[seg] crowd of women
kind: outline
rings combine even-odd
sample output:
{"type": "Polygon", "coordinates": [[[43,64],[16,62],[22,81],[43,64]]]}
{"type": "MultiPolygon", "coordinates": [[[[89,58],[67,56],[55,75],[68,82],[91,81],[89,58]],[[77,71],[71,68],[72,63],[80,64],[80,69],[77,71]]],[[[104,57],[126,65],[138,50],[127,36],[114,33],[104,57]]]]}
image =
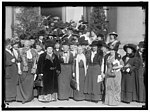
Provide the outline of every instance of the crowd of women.
{"type": "Polygon", "coordinates": [[[73,33],[71,29],[67,29],[67,35],[63,36],[63,40],[54,40],[53,35],[49,35],[48,39],[44,41],[44,34],[39,33],[37,41],[32,38],[26,40],[22,39],[18,41],[11,41],[11,39],[6,39],[5,44],[5,102],[10,102],[15,101],[24,103],[32,101],[36,96],[40,102],[48,102],[60,100],[66,100],[73,99],[76,101],[82,101],[84,100],[94,102],[96,103],[100,101],[107,105],[119,105],[120,102],[130,103],[136,101],[136,102],[145,103],[145,86],[144,82],[145,72],[145,62],[142,56],[143,51],[144,47],[144,42],[140,42],[139,45],[129,44],[124,45],[123,50],[127,53],[122,57],[118,52],[120,42],[118,39],[118,34],[114,32],[108,33],[109,42],[105,42],[102,35],[94,35],[92,38],[87,35],[91,34],[88,31],[83,34],[80,32],[82,34],[73,33]],[[71,83],[74,78],[76,87],[72,87],[71,83]],[[38,92],[35,95],[35,89],[38,92]]]}

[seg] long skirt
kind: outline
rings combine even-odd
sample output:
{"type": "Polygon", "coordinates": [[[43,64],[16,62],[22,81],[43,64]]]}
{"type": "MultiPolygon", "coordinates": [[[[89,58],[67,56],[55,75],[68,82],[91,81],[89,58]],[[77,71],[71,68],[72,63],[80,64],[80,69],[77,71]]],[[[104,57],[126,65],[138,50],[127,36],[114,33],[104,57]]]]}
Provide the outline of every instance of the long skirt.
{"type": "Polygon", "coordinates": [[[61,73],[58,77],[58,99],[61,100],[69,100],[69,97],[73,97],[73,90],[70,85],[70,83],[72,76],[72,66],[70,63],[69,65],[61,64],[61,73]]]}
{"type": "Polygon", "coordinates": [[[134,74],[122,73],[121,89],[121,101],[128,103],[132,102],[135,98],[136,101],[136,95],[134,89],[135,91],[135,74],[133,73],[134,74]]]}
{"type": "Polygon", "coordinates": [[[85,76],[85,72],[83,67],[81,68],[79,68],[79,92],[78,90],[74,90],[74,92],[73,96],[74,100],[80,101],[85,99],[84,90],[85,76]]]}
{"type": "Polygon", "coordinates": [[[105,93],[105,104],[108,105],[119,105],[119,104],[121,100],[121,72],[119,71],[120,72],[115,72],[115,75],[117,76],[113,77],[107,77],[105,81],[105,90],[106,88],[105,93]]]}
{"type": "Polygon", "coordinates": [[[103,91],[103,83],[101,82],[98,83],[97,80],[99,74],[100,76],[100,66],[98,65],[89,65],[87,72],[87,74],[85,80],[85,85],[84,89],[85,99],[89,101],[97,101],[101,100],[103,91]]]}
{"type": "Polygon", "coordinates": [[[18,72],[17,66],[18,65],[14,64],[13,65],[6,67],[6,74],[7,76],[5,78],[5,100],[8,101],[15,101],[16,100],[17,92],[17,88],[18,78],[18,74],[17,70],[18,72]]]}
{"type": "Polygon", "coordinates": [[[137,102],[139,102],[144,103],[146,99],[146,92],[144,82],[144,68],[142,67],[140,68],[138,73],[139,73],[136,79],[136,81],[138,84],[137,85],[139,86],[136,87],[137,91],[137,95],[138,93],[137,97],[138,95],[137,102]]]}
{"type": "Polygon", "coordinates": [[[33,100],[34,96],[33,92],[34,80],[34,76],[35,75],[31,74],[32,63],[33,64],[32,62],[28,62],[28,70],[29,68],[28,72],[23,72],[21,76],[19,78],[19,84],[17,88],[17,101],[21,101],[23,103],[28,102],[33,100]]]}

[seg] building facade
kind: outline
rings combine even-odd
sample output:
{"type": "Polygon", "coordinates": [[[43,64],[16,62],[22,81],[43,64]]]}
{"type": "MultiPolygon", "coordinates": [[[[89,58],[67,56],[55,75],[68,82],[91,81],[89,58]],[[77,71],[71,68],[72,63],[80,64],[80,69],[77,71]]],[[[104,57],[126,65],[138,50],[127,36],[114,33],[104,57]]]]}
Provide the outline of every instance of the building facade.
{"type": "MultiPolygon", "coordinates": [[[[142,7],[120,7],[116,6],[118,7],[105,7],[108,24],[108,31],[111,32],[113,31],[118,33],[119,37],[118,37],[122,44],[123,45],[126,43],[133,43],[137,44],[140,41],[144,40],[145,34],[145,10],[142,9],[142,7]]],[[[47,16],[50,15],[55,16],[59,16],[64,22],[68,22],[71,20],[77,21],[81,20],[82,16],[83,16],[86,21],[89,21],[90,15],[91,10],[92,12],[92,7],[53,7],[47,8],[41,7],[37,7],[37,10],[39,10],[39,14],[47,16]]],[[[16,9],[15,9],[12,7],[6,7],[6,14],[5,29],[6,35],[5,33],[5,38],[11,38],[12,36],[12,25],[13,25],[15,21],[15,17],[16,9]]]]}

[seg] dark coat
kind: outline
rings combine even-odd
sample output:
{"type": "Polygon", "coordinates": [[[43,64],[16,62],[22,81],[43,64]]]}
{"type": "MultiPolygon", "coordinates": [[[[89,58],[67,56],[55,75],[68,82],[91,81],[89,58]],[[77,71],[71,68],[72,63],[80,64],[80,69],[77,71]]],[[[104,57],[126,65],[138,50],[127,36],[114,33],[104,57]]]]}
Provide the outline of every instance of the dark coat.
{"type": "Polygon", "coordinates": [[[137,101],[138,101],[138,96],[139,92],[138,94],[139,84],[138,79],[139,75],[138,77],[139,74],[140,62],[139,58],[135,56],[130,57],[128,61],[127,62],[125,61],[127,56],[126,54],[123,58],[122,58],[125,65],[128,64],[130,65],[130,72],[126,72],[125,70],[128,68],[124,68],[124,72],[123,70],[122,73],[122,83],[121,87],[122,93],[121,95],[122,101],[126,102],[137,101]]]}
{"type": "Polygon", "coordinates": [[[57,52],[56,50],[55,48],[54,52],[57,56],[59,60],[61,52],[60,48],[57,52]]]}
{"type": "Polygon", "coordinates": [[[91,59],[92,51],[88,51],[86,55],[87,63],[88,64],[99,64],[101,67],[102,61],[102,52],[101,52],[98,50],[93,59],[93,62],[91,62],[91,59]]]}
{"type": "Polygon", "coordinates": [[[87,60],[88,67],[87,72],[87,74],[85,80],[85,88],[84,86],[85,99],[87,100],[100,101],[98,100],[102,98],[103,87],[103,83],[102,82],[98,83],[97,82],[97,78],[99,74],[100,76],[101,72],[102,56],[100,53],[101,52],[97,52],[94,57],[93,60],[93,62],[91,62],[91,53],[92,55],[91,51],[89,51],[86,56],[87,60]]]}
{"type": "Polygon", "coordinates": [[[6,101],[8,101],[15,100],[17,93],[18,74],[18,70],[17,65],[16,63],[12,63],[11,60],[12,58],[13,60],[14,56],[12,56],[9,52],[5,51],[5,97],[6,101]]]}
{"type": "Polygon", "coordinates": [[[54,54],[53,53],[52,57],[48,57],[47,53],[42,53],[44,54],[41,54],[39,59],[37,67],[38,71],[38,74],[43,74],[43,94],[50,94],[57,93],[58,91],[58,80],[57,78],[61,70],[60,65],[60,63],[57,56],[54,54]]]}
{"type": "Polygon", "coordinates": [[[140,61],[139,69],[138,70],[138,74],[136,80],[136,81],[138,84],[137,83],[138,96],[138,100],[136,101],[141,102],[145,102],[146,96],[146,94],[144,82],[144,72],[145,70],[144,63],[142,55],[141,56],[139,52],[137,52],[136,55],[139,59],[140,61]]]}

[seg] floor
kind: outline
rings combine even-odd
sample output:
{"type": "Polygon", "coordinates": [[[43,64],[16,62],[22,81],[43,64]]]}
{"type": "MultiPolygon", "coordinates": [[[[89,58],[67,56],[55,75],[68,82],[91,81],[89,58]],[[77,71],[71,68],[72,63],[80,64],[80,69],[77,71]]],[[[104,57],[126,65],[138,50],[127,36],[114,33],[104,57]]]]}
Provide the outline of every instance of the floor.
{"type": "MultiPolygon", "coordinates": [[[[109,106],[102,104],[102,102],[95,103],[91,102],[83,101],[75,101],[71,99],[68,101],[59,101],[59,100],[55,102],[43,103],[38,101],[36,97],[33,101],[23,104],[19,102],[15,102],[9,103],[9,107],[8,105],[9,108],[13,107],[17,108],[24,107],[22,108],[27,107],[35,107],[37,108],[42,107],[40,108],[45,107],[112,107],[113,106],[111,106],[109,106]]],[[[123,103],[121,102],[119,106],[114,106],[113,107],[142,107],[143,104],[144,106],[144,103],[131,102],[130,104],[123,103]]]]}

